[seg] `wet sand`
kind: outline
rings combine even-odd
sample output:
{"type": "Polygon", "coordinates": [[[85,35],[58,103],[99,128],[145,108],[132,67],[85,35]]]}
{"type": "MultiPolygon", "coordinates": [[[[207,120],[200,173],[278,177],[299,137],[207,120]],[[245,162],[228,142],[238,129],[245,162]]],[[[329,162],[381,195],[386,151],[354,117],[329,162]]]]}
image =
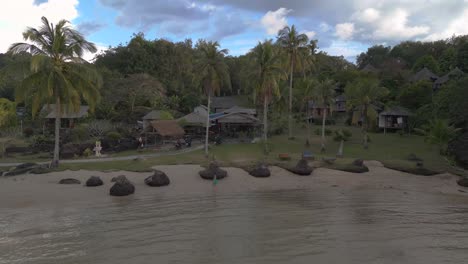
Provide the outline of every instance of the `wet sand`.
{"type": "Polygon", "coordinates": [[[256,178],[251,176],[244,170],[237,168],[224,168],[228,173],[228,177],[222,180],[215,186],[209,181],[201,179],[197,173],[203,169],[197,165],[183,165],[155,166],[154,168],[165,172],[171,180],[171,185],[164,187],[149,187],[144,184],[144,179],[152,174],[150,172],[142,173],[119,171],[110,172],[76,171],[67,171],[38,175],[32,174],[9,177],[0,177],[0,207],[16,208],[50,204],[57,206],[64,206],[68,203],[80,201],[93,203],[101,200],[118,199],[132,199],[154,195],[165,197],[204,194],[227,194],[254,191],[269,191],[303,189],[318,190],[329,189],[334,191],[347,190],[394,190],[403,195],[409,192],[418,192],[464,196],[468,197],[468,188],[459,187],[456,183],[458,177],[447,173],[433,176],[419,176],[388,169],[383,167],[381,163],[376,161],[366,161],[370,171],[366,173],[351,173],[323,168],[315,169],[311,176],[298,176],[278,167],[271,167],[272,176],[267,178],[256,178]],[[136,193],[128,197],[110,197],[108,193],[112,184],[110,179],[119,175],[125,175],[136,187],[136,193]],[[99,176],[104,181],[104,185],[99,187],[83,187],[84,183],[91,176],[99,176]],[[59,179],[74,178],[81,180],[82,185],[58,185],[59,179]]]}

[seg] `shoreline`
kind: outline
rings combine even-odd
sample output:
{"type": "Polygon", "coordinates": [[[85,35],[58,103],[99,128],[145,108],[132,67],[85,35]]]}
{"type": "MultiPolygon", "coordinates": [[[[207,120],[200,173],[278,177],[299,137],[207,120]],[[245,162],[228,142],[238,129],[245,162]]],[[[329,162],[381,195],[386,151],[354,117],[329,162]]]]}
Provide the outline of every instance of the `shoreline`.
{"type": "Polygon", "coordinates": [[[267,178],[255,178],[241,168],[223,167],[228,173],[228,177],[222,180],[214,187],[211,181],[201,179],[198,173],[203,168],[199,165],[159,165],[151,168],[165,172],[171,181],[170,185],[163,187],[150,187],[144,184],[144,179],[153,174],[149,172],[138,172],[118,171],[102,172],[82,170],[53,172],[45,174],[29,174],[0,178],[0,208],[6,207],[10,208],[42,206],[67,206],[77,202],[124,201],[130,201],[134,199],[191,196],[214,194],[218,195],[262,191],[272,191],[306,189],[312,191],[316,190],[345,191],[359,191],[372,190],[393,191],[401,195],[420,192],[432,194],[455,195],[468,199],[468,189],[457,185],[456,180],[458,176],[448,173],[444,173],[432,176],[419,176],[385,168],[379,161],[366,161],[365,165],[369,168],[369,172],[363,173],[353,173],[324,168],[316,168],[310,176],[299,176],[291,173],[279,167],[271,166],[271,176],[267,178]],[[135,194],[125,197],[113,197],[109,196],[109,189],[114,184],[110,182],[111,178],[120,175],[125,175],[136,187],[135,194]],[[83,186],[85,182],[90,176],[99,176],[104,182],[104,186],[94,187],[87,187],[83,186]],[[59,185],[58,181],[64,178],[74,178],[80,180],[82,184],[72,185],[59,185]]]}

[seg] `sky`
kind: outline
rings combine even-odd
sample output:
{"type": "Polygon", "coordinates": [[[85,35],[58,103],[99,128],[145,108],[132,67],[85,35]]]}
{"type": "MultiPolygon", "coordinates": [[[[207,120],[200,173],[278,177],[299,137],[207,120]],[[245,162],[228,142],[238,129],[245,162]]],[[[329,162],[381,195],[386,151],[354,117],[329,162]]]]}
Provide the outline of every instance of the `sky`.
{"type": "MultiPolygon", "coordinates": [[[[47,0],[2,0],[2,7],[0,11],[0,31],[2,35],[0,42],[0,53],[5,52],[12,43],[22,41],[22,33],[28,26],[35,27],[40,26],[40,17],[45,16],[53,23],[65,18],[101,50],[128,42],[134,33],[143,32],[148,40],[162,38],[174,41],[182,41],[188,38],[195,40],[200,38],[219,41],[222,47],[229,49],[231,55],[235,56],[245,54],[260,41],[276,37],[278,30],[287,25],[296,25],[299,31],[318,41],[319,49],[331,55],[342,56],[352,61],[369,47],[376,44],[393,45],[405,40],[430,41],[449,38],[454,35],[468,34],[468,0],[357,0],[351,1],[339,0],[47,0]]],[[[87,54],[87,59],[91,59],[93,55],[87,54]]]]}

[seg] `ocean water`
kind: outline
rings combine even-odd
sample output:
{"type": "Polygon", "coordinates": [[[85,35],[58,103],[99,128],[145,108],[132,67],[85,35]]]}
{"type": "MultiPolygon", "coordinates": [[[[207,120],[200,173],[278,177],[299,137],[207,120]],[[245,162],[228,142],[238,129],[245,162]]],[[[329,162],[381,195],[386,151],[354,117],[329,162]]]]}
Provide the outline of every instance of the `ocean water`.
{"type": "Polygon", "coordinates": [[[405,194],[395,191],[359,190],[338,192],[302,190],[288,190],[267,192],[250,192],[230,194],[212,194],[193,196],[166,196],[150,195],[142,197],[113,198],[93,203],[77,201],[66,206],[49,204],[42,206],[14,208],[0,208],[0,264],[28,263],[59,264],[123,263],[326,263],[468,263],[468,201],[454,196],[421,193],[405,194]]]}

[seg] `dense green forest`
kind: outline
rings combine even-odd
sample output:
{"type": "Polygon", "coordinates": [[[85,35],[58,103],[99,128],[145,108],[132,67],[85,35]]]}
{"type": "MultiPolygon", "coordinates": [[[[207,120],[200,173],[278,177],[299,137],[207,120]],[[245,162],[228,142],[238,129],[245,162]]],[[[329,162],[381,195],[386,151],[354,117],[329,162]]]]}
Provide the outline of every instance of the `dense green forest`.
{"type": "MultiPolygon", "coordinates": [[[[269,119],[275,121],[270,129],[274,129],[278,126],[287,126],[287,121],[282,113],[286,113],[288,102],[288,88],[291,78],[294,77],[293,113],[298,121],[305,108],[304,98],[314,98],[307,94],[310,86],[331,81],[334,85],[336,92],[346,94],[347,87],[356,87],[370,84],[385,88],[388,92],[376,98],[375,102],[389,107],[397,105],[405,107],[416,114],[410,120],[411,128],[429,128],[434,120],[445,120],[447,126],[462,128],[465,133],[458,133],[456,148],[462,143],[467,145],[468,113],[468,77],[463,74],[452,78],[439,89],[433,90],[433,83],[426,81],[409,81],[420,69],[427,68],[440,77],[457,68],[466,73],[468,72],[468,35],[432,42],[405,41],[393,47],[374,46],[358,56],[355,65],[341,57],[331,56],[320,50],[316,40],[310,40],[298,47],[291,76],[278,79],[278,95],[271,98],[269,119]]],[[[93,113],[93,118],[122,122],[133,123],[140,118],[151,109],[164,109],[169,111],[176,117],[191,112],[195,106],[206,103],[206,95],[200,75],[199,63],[201,47],[207,43],[203,39],[194,42],[190,39],[180,42],[173,42],[163,39],[146,39],[143,33],[133,35],[129,42],[112,48],[97,56],[93,63],[103,79],[100,102],[93,113]]],[[[258,98],[258,78],[255,78],[258,67],[254,46],[252,51],[244,55],[236,57],[227,55],[223,57],[229,76],[223,79],[217,92],[219,96],[240,95],[247,97],[250,104],[261,109],[263,101],[258,98]]],[[[7,112],[15,98],[15,91],[29,73],[31,56],[27,53],[15,54],[0,54],[0,97],[6,99],[2,101],[2,111],[7,112]]],[[[290,71],[290,52],[278,41],[273,39],[273,48],[278,50],[278,56],[282,57],[281,67],[288,76],[290,71]]],[[[26,120],[31,120],[30,98],[26,98],[26,120]]],[[[15,121],[11,115],[2,121],[2,126],[12,125],[15,121]]],[[[350,110],[354,105],[348,104],[350,110]]]]}

